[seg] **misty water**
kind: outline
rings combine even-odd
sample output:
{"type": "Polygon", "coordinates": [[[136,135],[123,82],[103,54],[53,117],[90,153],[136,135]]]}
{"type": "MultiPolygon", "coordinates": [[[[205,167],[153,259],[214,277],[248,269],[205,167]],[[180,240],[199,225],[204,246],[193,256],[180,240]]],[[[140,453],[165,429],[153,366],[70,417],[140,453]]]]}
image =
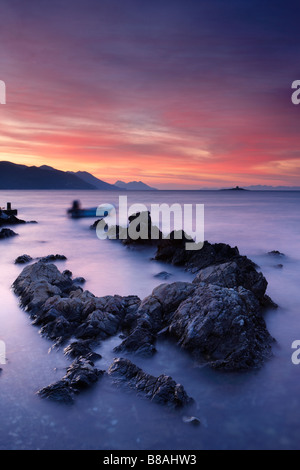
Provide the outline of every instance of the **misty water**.
{"type": "MultiPolygon", "coordinates": [[[[143,203],[150,207],[154,203],[205,204],[205,239],[211,242],[225,242],[238,247],[241,254],[246,255],[258,264],[269,283],[267,292],[280,307],[276,310],[267,311],[265,317],[269,331],[277,341],[273,348],[274,356],[258,371],[234,374],[214,371],[207,367],[199,368],[188,354],[184,352],[173,342],[165,339],[158,342],[156,355],[148,359],[127,356],[147,372],[154,375],[167,374],[183,385],[195,402],[189,411],[172,411],[115,388],[107,376],[77,397],[74,405],[67,406],[41,399],[36,394],[37,390],[61,378],[70,362],[64,355],[62,350],[51,350],[52,342],[40,336],[38,328],[32,325],[28,314],[20,308],[10,287],[23,268],[14,264],[16,257],[25,253],[35,257],[64,253],[68,260],[56,263],[60,270],[70,269],[74,276],[83,276],[87,281],[84,288],[99,296],[111,294],[147,296],[160,283],[181,280],[192,280],[193,276],[181,269],[151,260],[154,251],[128,249],[117,241],[99,240],[95,232],[89,229],[92,219],[71,220],[65,214],[74,199],[80,199],[84,207],[96,206],[105,202],[118,206],[118,193],[94,191],[75,193],[67,191],[0,191],[0,206],[9,201],[19,210],[19,217],[28,221],[35,220],[39,223],[12,227],[20,236],[0,242],[0,340],[5,341],[7,361],[0,375],[0,449],[165,449],[300,449],[300,367],[291,362],[293,340],[300,340],[300,294],[299,283],[300,261],[300,192],[248,192],[192,191],[128,192],[128,204],[143,203]],[[182,418],[185,414],[197,416],[202,423],[198,428],[183,422],[182,418]],[[277,261],[266,254],[272,250],[278,250],[287,256],[277,261]],[[173,275],[166,282],[154,277],[162,271],[166,271],[173,275]]],[[[112,349],[123,340],[117,336],[103,342],[97,350],[103,357],[96,365],[105,371],[116,355],[112,349]]]]}

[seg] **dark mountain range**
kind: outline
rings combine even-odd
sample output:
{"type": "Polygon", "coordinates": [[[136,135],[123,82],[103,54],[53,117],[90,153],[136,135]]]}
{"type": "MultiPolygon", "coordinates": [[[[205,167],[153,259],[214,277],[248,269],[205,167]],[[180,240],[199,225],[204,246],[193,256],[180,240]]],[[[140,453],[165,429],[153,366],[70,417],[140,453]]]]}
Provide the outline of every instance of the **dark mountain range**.
{"type": "Polygon", "coordinates": [[[125,190],[129,189],[136,190],[147,190],[154,189],[141,182],[124,183],[120,181],[120,185],[113,185],[99,179],[90,173],[83,171],[73,172],[69,171],[65,172],[46,165],[38,167],[11,163],[3,160],[0,164],[0,190],[112,190],[116,191],[119,189],[125,190]]]}
{"type": "Polygon", "coordinates": [[[115,187],[115,185],[112,185],[97,178],[91,174],[87,172],[83,171],[79,171],[75,173],[74,172],[70,172],[68,173],[73,174],[79,178],[83,181],[95,187],[96,189],[101,190],[115,190],[120,189],[115,187]]]}
{"type": "Polygon", "coordinates": [[[0,162],[0,189],[11,190],[45,190],[49,189],[64,190],[70,189],[85,190],[93,190],[95,187],[79,178],[75,175],[48,167],[37,167],[33,166],[29,167],[24,165],[19,165],[8,162],[0,162]]]}
{"type": "Polygon", "coordinates": [[[149,186],[141,181],[134,181],[127,183],[124,182],[119,180],[119,181],[116,182],[114,186],[118,188],[129,190],[156,190],[158,189],[149,186]]]}

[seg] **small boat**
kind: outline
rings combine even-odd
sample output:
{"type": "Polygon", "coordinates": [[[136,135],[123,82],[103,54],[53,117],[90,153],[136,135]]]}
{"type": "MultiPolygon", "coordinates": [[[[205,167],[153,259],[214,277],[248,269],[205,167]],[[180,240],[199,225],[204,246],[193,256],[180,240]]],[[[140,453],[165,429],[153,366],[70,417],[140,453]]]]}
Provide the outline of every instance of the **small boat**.
{"type": "Polygon", "coordinates": [[[114,206],[110,204],[103,204],[97,207],[93,208],[89,208],[85,209],[81,208],[81,205],[79,201],[74,201],[71,209],[68,209],[67,213],[68,213],[70,217],[75,219],[82,218],[93,218],[98,217],[102,218],[108,216],[110,212],[113,208],[114,206]]]}

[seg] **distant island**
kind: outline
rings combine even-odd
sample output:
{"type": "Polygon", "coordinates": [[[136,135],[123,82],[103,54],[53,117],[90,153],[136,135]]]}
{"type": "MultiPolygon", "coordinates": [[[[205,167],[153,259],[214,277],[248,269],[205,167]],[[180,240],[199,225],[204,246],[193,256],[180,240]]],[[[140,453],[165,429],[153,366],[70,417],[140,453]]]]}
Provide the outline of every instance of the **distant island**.
{"type": "Polygon", "coordinates": [[[242,188],[238,186],[237,186],[233,188],[229,188],[221,189],[221,191],[248,191],[248,189],[242,188]]]}

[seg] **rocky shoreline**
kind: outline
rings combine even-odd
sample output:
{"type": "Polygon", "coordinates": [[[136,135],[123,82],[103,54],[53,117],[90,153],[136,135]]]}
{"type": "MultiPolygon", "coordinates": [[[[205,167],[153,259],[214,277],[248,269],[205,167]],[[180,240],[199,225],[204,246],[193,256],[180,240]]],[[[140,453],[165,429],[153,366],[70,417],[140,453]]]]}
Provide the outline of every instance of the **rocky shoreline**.
{"type": "Polygon", "coordinates": [[[0,240],[11,238],[18,236],[19,235],[12,230],[6,227],[9,226],[12,226],[28,224],[35,224],[38,222],[34,221],[27,222],[23,220],[18,218],[14,215],[6,215],[0,208],[0,240]]]}
{"type": "MultiPolygon", "coordinates": [[[[135,356],[150,357],[156,352],[155,345],[160,334],[175,338],[178,346],[188,351],[195,362],[223,371],[243,372],[259,368],[272,356],[272,345],[274,341],[267,329],[263,314],[266,307],[276,307],[275,303],[266,295],[267,281],[256,265],[245,256],[240,255],[238,248],[221,243],[215,244],[205,242],[202,250],[191,252],[182,252],[184,240],[175,240],[171,237],[167,240],[161,238],[156,241],[156,253],[154,258],[178,265],[195,273],[193,283],[183,282],[164,283],[156,287],[150,295],[144,299],[134,296],[112,296],[96,297],[90,292],[81,288],[68,270],[60,272],[49,256],[25,267],[13,284],[13,290],[20,300],[20,306],[30,314],[33,324],[40,328],[40,333],[54,342],[55,346],[63,346],[65,354],[73,360],[62,379],[37,392],[41,397],[72,404],[76,396],[82,390],[93,385],[105,375],[117,386],[130,390],[154,402],[177,408],[186,406],[192,402],[182,385],[165,375],[154,377],[140,369],[125,356],[135,356]],[[123,340],[114,350],[117,356],[107,371],[99,370],[94,364],[102,358],[94,350],[100,342],[115,335],[120,335],[123,340]]],[[[24,262],[34,261],[25,257],[24,262]]]]}

